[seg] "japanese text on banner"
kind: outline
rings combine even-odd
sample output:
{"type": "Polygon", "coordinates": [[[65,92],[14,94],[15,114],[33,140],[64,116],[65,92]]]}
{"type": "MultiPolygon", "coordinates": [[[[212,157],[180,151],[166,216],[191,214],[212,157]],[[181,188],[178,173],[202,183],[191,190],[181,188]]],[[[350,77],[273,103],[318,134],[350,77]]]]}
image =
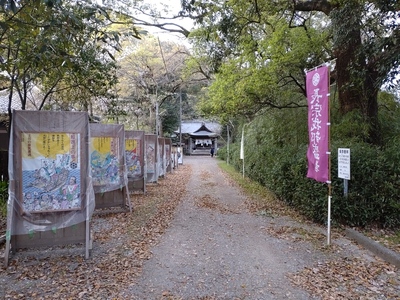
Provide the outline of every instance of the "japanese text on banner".
{"type": "Polygon", "coordinates": [[[328,128],[329,116],[329,107],[328,102],[329,84],[328,67],[324,66],[307,73],[307,87],[308,109],[309,144],[307,153],[308,167],[307,177],[314,179],[321,182],[327,182],[329,179],[329,167],[328,163],[329,159],[327,152],[329,151],[329,132],[328,128]]]}

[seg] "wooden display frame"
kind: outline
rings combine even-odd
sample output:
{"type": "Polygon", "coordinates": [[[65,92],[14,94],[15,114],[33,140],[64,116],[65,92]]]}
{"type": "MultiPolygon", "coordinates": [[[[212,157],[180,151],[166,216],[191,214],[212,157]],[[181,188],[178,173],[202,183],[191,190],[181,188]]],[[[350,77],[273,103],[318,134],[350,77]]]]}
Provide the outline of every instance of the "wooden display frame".
{"type": "Polygon", "coordinates": [[[158,165],[157,163],[158,169],[158,176],[164,178],[166,174],[166,164],[165,145],[165,138],[161,137],[159,137],[158,140],[158,165]]]}
{"type": "Polygon", "coordinates": [[[154,134],[146,134],[145,137],[145,146],[146,168],[146,182],[149,183],[157,183],[158,181],[159,174],[158,165],[158,139],[156,135],[154,134]]]}
{"type": "MultiPolygon", "coordinates": [[[[91,249],[90,224],[91,213],[94,206],[94,199],[88,167],[88,155],[89,119],[86,112],[21,111],[13,111],[12,126],[12,145],[10,145],[10,166],[9,197],[6,238],[5,261],[7,267],[10,251],[14,253],[19,249],[60,246],[70,244],[85,244],[85,259],[89,258],[89,250],[91,249]],[[81,205],[72,210],[39,210],[33,214],[23,210],[24,201],[23,190],[27,188],[26,177],[23,178],[22,151],[26,151],[22,138],[25,133],[58,135],[67,133],[76,134],[79,138],[78,148],[79,154],[79,194],[81,205]]],[[[59,150],[53,140],[48,146],[51,156],[59,150]]],[[[48,187],[38,185],[34,188],[41,188],[43,193],[49,192],[48,187]]],[[[70,173],[75,166],[71,165],[70,173]]],[[[33,163],[37,159],[33,157],[33,163]]],[[[37,143],[35,147],[41,144],[37,143]]]]}
{"type": "Polygon", "coordinates": [[[169,138],[165,138],[165,148],[166,166],[166,172],[168,173],[172,173],[173,169],[172,146],[172,140],[169,138]]]}
{"type": "MultiPolygon", "coordinates": [[[[126,169],[125,160],[125,135],[124,126],[120,124],[107,124],[91,123],[90,126],[91,143],[96,142],[92,139],[100,139],[104,138],[107,143],[109,139],[113,142],[117,143],[115,146],[117,152],[115,156],[118,160],[118,186],[111,186],[105,191],[103,191],[101,185],[95,185],[95,177],[92,173],[95,196],[95,208],[98,209],[121,207],[121,212],[127,211],[127,207],[131,213],[132,212],[132,208],[127,180],[125,180],[126,169]]],[[[91,155],[94,153],[89,153],[92,172],[94,168],[91,155]]]]}
{"type": "Polygon", "coordinates": [[[142,192],[144,195],[146,192],[146,180],[147,174],[146,174],[145,151],[145,131],[126,130],[125,133],[125,152],[126,162],[128,170],[128,186],[130,192],[142,192]],[[135,172],[132,175],[129,169],[133,167],[140,168],[140,172],[135,172]],[[135,144],[132,148],[127,146],[131,142],[135,144]],[[135,167],[134,164],[140,164],[135,167]]]}

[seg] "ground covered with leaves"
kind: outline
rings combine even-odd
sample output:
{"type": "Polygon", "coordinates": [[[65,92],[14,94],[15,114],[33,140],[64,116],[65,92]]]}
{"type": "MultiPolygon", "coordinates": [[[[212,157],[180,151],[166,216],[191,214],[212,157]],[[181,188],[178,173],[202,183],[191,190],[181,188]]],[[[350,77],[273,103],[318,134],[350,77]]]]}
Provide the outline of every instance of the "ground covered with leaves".
{"type": "MultiPolygon", "coordinates": [[[[167,175],[165,179],[160,179],[158,183],[148,185],[146,194],[135,194],[130,196],[133,206],[133,212],[103,214],[94,214],[92,222],[92,231],[94,235],[93,248],[90,259],[84,260],[84,247],[74,247],[50,249],[39,251],[26,249],[12,256],[8,268],[0,269],[0,299],[119,299],[118,294],[121,289],[133,283],[136,276],[140,275],[143,262],[151,257],[151,248],[166,229],[172,217],[176,206],[181,200],[186,188],[183,183],[186,176],[190,176],[190,166],[181,166],[178,171],[167,175]]],[[[4,245],[0,251],[4,252],[4,245]]]]}
{"type": "MultiPolygon", "coordinates": [[[[244,191],[248,194],[247,207],[254,214],[276,219],[276,222],[272,221],[265,230],[270,236],[274,236],[280,239],[289,240],[294,243],[305,241],[313,243],[315,248],[328,254],[328,260],[305,268],[300,272],[288,275],[293,285],[301,287],[317,298],[326,299],[400,299],[400,270],[393,265],[388,263],[377,257],[373,257],[372,253],[355,244],[351,246],[345,238],[343,231],[339,228],[333,228],[331,234],[333,243],[326,247],[326,229],[311,223],[305,219],[294,210],[276,199],[273,194],[256,183],[236,173],[230,167],[224,166],[229,176],[226,180],[233,180],[233,184],[239,184],[244,191]],[[282,218],[290,218],[289,221],[278,221],[282,218]]],[[[373,228],[358,229],[368,237],[400,255],[400,233],[392,230],[373,228]]]]}
{"type": "MultiPolygon", "coordinates": [[[[131,195],[134,212],[114,213],[95,212],[91,225],[94,239],[90,259],[84,260],[84,248],[80,245],[60,248],[36,250],[32,249],[25,249],[11,256],[8,268],[0,268],[0,299],[123,299],[121,292],[135,285],[142,274],[144,263],[152,258],[152,250],[158,243],[175,216],[176,207],[183,201],[187,191],[186,182],[193,172],[191,164],[185,164],[155,184],[148,185],[146,195],[136,194],[131,195]]],[[[326,238],[322,227],[309,223],[283,204],[273,198],[270,193],[248,183],[240,182],[241,178],[226,172],[224,174],[227,184],[224,188],[228,194],[230,187],[239,187],[248,197],[243,207],[253,215],[268,220],[269,225],[261,228],[266,236],[285,241],[296,250],[302,242],[314,245],[312,250],[323,254],[326,259],[308,265],[297,272],[286,274],[292,285],[306,291],[315,299],[400,299],[400,273],[398,269],[376,257],[346,239],[339,230],[334,230],[332,234],[333,244],[329,247],[323,246],[326,238]]],[[[217,201],[214,194],[206,193],[193,197],[194,206],[217,214],[240,215],[240,211],[217,201]]],[[[217,296],[203,298],[194,296],[189,299],[165,290],[158,299],[178,300],[201,299],[206,300],[225,299],[217,296]]],[[[209,190],[219,184],[209,179],[211,172],[204,172],[198,177],[209,190]]],[[[397,250],[396,239],[386,239],[394,242],[389,245],[391,249],[397,250]]],[[[0,249],[4,253],[4,244],[0,249]]],[[[257,299],[249,297],[245,299],[257,299]]]]}

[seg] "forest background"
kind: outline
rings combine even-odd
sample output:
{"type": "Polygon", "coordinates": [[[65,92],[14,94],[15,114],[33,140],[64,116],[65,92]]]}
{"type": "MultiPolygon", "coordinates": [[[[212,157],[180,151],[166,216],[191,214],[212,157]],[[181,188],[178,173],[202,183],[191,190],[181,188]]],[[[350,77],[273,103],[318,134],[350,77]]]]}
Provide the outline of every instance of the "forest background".
{"type": "Polygon", "coordinates": [[[398,74],[400,53],[399,2],[386,0],[364,1],[263,1],[181,1],[181,10],[170,13],[166,6],[156,7],[140,1],[110,1],[0,0],[0,83],[2,107],[7,114],[7,125],[12,116],[12,108],[44,110],[87,110],[93,122],[123,123],[127,129],[138,129],[170,136],[179,125],[179,111],[182,107],[184,119],[205,118],[218,120],[224,127],[223,138],[230,137],[229,149],[219,148],[218,155],[241,170],[242,166],[239,156],[242,128],[245,132],[246,176],[269,188],[278,197],[314,221],[324,223],[327,218],[327,186],[307,178],[306,152],[308,141],[305,72],[329,61],[331,69],[331,105],[332,221],[338,225],[385,227],[398,230],[400,225],[400,182],[399,151],[400,123],[398,74]],[[343,195],[343,181],[337,177],[337,148],[351,148],[351,176],[348,196],[343,195]],[[182,35],[187,40],[185,44],[163,40],[146,32],[150,27],[182,35]],[[179,22],[182,18],[193,20],[193,28],[184,28],[179,22]]]}

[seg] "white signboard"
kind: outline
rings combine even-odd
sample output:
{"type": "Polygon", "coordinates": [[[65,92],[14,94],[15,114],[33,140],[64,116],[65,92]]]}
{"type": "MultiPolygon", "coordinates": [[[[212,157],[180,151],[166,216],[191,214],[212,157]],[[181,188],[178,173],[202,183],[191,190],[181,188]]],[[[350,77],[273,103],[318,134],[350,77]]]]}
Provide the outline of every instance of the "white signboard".
{"type": "Polygon", "coordinates": [[[179,164],[183,164],[183,157],[182,152],[183,154],[183,149],[182,147],[178,147],[177,149],[178,163],[179,164]]]}
{"type": "Polygon", "coordinates": [[[338,177],[344,179],[350,180],[350,149],[348,148],[338,148],[338,177]]]}
{"type": "Polygon", "coordinates": [[[243,160],[244,158],[244,128],[242,131],[242,135],[240,147],[240,159],[243,160]]]}

